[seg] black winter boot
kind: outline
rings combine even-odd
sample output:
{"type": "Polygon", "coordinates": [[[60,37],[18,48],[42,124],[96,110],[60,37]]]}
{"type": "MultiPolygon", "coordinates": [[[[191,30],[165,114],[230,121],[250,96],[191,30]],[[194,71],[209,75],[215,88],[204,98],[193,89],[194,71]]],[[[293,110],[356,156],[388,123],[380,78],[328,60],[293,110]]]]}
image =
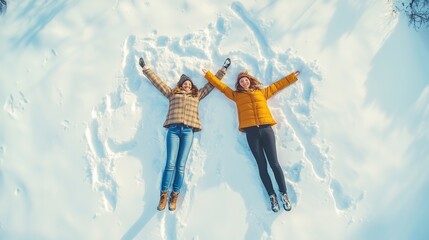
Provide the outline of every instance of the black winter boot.
{"type": "Polygon", "coordinates": [[[276,194],[273,194],[269,196],[271,205],[271,208],[273,212],[277,212],[279,211],[279,207],[276,194]]]}
{"type": "Polygon", "coordinates": [[[292,207],[288,197],[287,193],[279,193],[281,194],[281,198],[283,203],[283,206],[286,211],[291,211],[292,207]]]}

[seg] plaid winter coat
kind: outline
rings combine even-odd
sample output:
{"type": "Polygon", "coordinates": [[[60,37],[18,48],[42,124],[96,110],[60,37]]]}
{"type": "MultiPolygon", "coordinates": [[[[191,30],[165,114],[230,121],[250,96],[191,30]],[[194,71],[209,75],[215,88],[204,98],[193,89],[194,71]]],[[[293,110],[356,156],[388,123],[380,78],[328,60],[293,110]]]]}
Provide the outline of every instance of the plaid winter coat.
{"type": "MultiPolygon", "coordinates": [[[[202,127],[199,117],[198,109],[199,101],[208,95],[212,91],[214,87],[209,83],[199,90],[197,96],[193,97],[191,93],[187,93],[184,91],[175,91],[167,85],[150,69],[146,69],[142,71],[144,74],[151,82],[164,96],[168,98],[169,102],[169,108],[166,119],[163,125],[166,128],[168,128],[170,124],[178,123],[182,123],[191,127],[192,127],[195,132],[201,131],[202,127]]],[[[216,75],[218,79],[222,79],[226,72],[224,69],[220,69],[216,75]]]]}
{"type": "Polygon", "coordinates": [[[209,71],[205,75],[206,79],[218,89],[227,97],[236,103],[238,113],[239,127],[239,131],[244,131],[244,128],[261,125],[273,125],[277,123],[272,116],[267,103],[267,100],[279,91],[284,88],[297,81],[298,80],[294,73],[290,74],[276,82],[273,83],[267,87],[249,92],[240,92],[234,91],[221,81],[209,71]]]}

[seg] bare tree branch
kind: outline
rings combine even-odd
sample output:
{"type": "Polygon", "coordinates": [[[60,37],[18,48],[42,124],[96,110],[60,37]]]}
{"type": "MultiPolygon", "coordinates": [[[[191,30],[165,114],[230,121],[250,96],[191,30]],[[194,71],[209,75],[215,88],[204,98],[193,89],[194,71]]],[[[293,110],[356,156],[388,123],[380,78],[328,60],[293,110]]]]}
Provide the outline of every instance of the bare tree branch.
{"type": "Polygon", "coordinates": [[[409,25],[413,26],[416,30],[423,26],[429,27],[429,0],[395,0],[394,4],[397,12],[401,12],[405,13],[409,20],[409,25]]]}
{"type": "Polygon", "coordinates": [[[6,0],[0,0],[0,15],[6,12],[7,7],[7,3],[6,0]]]}

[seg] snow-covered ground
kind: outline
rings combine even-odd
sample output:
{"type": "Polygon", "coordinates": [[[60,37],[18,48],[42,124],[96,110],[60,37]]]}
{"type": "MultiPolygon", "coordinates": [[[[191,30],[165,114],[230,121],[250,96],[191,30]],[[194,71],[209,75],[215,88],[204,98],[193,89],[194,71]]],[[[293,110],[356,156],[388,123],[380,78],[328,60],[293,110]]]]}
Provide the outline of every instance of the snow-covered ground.
{"type": "Polygon", "coordinates": [[[429,155],[429,67],[429,31],[424,28],[417,32],[407,26],[407,19],[392,15],[388,1],[364,0],[282,1],[278,0],[204,1],[153,1],[9,0],[6,12],[0,15],[0,180],[0,239],[332,239],[429,239],[428,221],[429,155]],[[201,102],[199,110],[204,130],[196,135],[185,173],[185,180],[177,211],[157,211],[160,180],[165,161],[165,130],[162,126],[169,104],[143,75],[137,63],[139,56],[145,57],[147,64],[172,87],[184,72],[200,87],[206,83],[201,68],[217,71],[227,56],[233,60],[224,82],[233,87],[237,73],[245,69],[267,85],[296,70],[302,71],[298,82],[278,94],[268,102],[278,123],[274,128],[279,158],[284,171],[293,208],[291,212],[272,213],[244,134],[239,132],[235,105],[216,90],[201,102]]]}

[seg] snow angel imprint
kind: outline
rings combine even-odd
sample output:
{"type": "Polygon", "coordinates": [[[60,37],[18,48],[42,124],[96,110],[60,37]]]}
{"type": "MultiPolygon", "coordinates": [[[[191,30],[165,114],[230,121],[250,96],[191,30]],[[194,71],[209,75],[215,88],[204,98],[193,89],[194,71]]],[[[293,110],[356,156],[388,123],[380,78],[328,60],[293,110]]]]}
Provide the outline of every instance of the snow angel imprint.
{"type": "MultiPolygon", "coordinates": [[[[163,125],[167,130],[166,139],[167,157],[165,166],[162,177],[160,199],[157,209],[160,211],[164,210],[168,200],[169,210],[173,211],[176,209],[178,196],[184,179],[184,170],[193,141],[194,136],[194,132],[201,131],[202,127],[200,122],[198,110],[199,102],[213,90],[213,85],[207,83],[203,88],[199,89],[194,85],[192,80],[187,75],[182,74],[175,88],[173,89],[166,85],[145,63],[141,57],[139,63],[142,68],[144,74],[150,81],[169,101],[169,108],[166,119],[163,125]],[[169,193],[171,186],[172,190],[169,198],[169,193]]],[[[229,67],[230,62],[229,57],[216,75],[216,79],[222,79],[226,73],[227,68],[229,67]]]]}
{"type": "Polygon", "coordinates": [[[277,158],[276,145],[274,132],[271,126],[276,123],[267,104],[267,100],[279,91],[285,88],[298,80],[297,77],[300,73],[299,71],[292,73],[267,87],[263,88],[258,80],[247,72],[242,72],[238,74],[235,86],[235,91],[220,81],[220,79],[209,71],[203,69],[206,78],[212,85],[218,89],[228,98],[235,102],[237,107],[239,126],[239,130],[246,133],[247,142],[256,161],[258,168],[260,177],[269,197],[272,211],[276,212],[279,211],[279,206],[272,182],[267,169],[267,161],[273,172],[280,191],[280,197],[282,200],[284,209],[289,212],[292,208],[287,193],[285,178],[283,172],[277,158]]]}

